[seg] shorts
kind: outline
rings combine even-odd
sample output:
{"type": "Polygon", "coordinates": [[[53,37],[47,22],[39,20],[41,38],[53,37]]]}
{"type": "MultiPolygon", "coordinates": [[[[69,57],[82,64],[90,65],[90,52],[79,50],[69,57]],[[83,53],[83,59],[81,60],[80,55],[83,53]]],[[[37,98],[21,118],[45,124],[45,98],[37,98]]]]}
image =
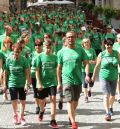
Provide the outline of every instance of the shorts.
{"type": "Polygon", "coordinates": [[[36,78],[32,78],[32,83],[34,94],[34,98],[38,98],[36,85],[36,78]]]}
{"type": "Polygon", "coordinates": [[[40,91],[37,89],[37,95],[39,99],[43,99],[49,96],[56,96],[57,91],[57,87],[56,86],[52,86],[52,87],[45,88],[40,91]]]}
{"type": "MultiPolygon", "coordinates": [[[[89,83],[85,80],[86,74],[85,72],[82,72],[82,82],[83,88],[87,88],[89,84],[89,87],[93,87],[94,83],[95,82],[91,82],[89,83]]],[[[93,74],[94,73],[91,73],[89,74],[90,80],[91,78],[93,74]]]]}
{"type": "Polygon", "coordinates": [[[11,100],[18,100],[16,99],[22,100],[26,100],[26,93],[24,89],[25,88],[21,88],[11,87],[9,89],[11,100]]]}
{"type": "Polygon", "coordinates": [[[82,92],[82,87],[79,85],[63,85],[63,94],[66,102],[74,101],[78,101],[80,97],[80,93],[82,92]]]}
{"type": "Polygon", "coordinates": [[[104,95],[108,95],[115,96],[116,92],[117,82],[117,80],[113,81],[103,80],[100,79],[100,83],[102,87],[102,90],[104,95]]]}

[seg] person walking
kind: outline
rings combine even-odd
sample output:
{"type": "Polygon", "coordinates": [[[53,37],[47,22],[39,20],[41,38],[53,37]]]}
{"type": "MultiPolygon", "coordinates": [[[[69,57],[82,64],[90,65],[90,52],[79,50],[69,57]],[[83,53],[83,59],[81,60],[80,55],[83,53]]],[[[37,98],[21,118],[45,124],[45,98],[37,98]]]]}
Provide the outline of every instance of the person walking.
{"type": "Polygon", "coordinates": [[[29,66],[26,58],[20,55],[22,49],[21,44],[17,43],[13,45],[13,53],[7,58],[5,66],[4,75],[4,91],[6,91],[8,84],[8,87],[10,94],[12,104],[13,114],[13,123],[15,124],[19,124],[19,122],[23,125],[27,124],[26,123],[26,121],[24,117],[25,103],[26,97],[26,93],[28,89],[29,79],[29,75],[30,73],[28,71],[29,66]],[[17,111],[18,107],[18,98],[20,101],[20,122],[19,120],[17,111]]]}
{"type": "MultiPolygon", "coordinates": [[[[87,38],[82,40],[82,45],[88,57],[90,69],[89,74],[89,76],[91,79],[93,72],[96,61],[96,54],[95,50],[91,47],[91,44],[90,39],[87,38]]],[[[93,82],[88,83],[85,79],[86,75],[85,70],[83,65],[82,70],[82,74],[83,88],[85,99],[86,104],[88,101],[88,97],[91,97],[91,90],[94,84],[93,82]]]]}
{"type": "MultiPolygon", "coordinates": [[[[120,67],[118,65],[118,77],[117,90],[117,100],[120,104],[120,67]]],[[[119,52],[120,54],[120,34],[118,34],[117,37],[117,42],[114,43],[113,48],[115,50],[119,52]]]]}
{"type": "Polygon", "coordinates": [[[89,75],[89,69],[88,58],[85,52],[82,47],[79,48],[75,46],[75,33],[71,31],[66,33],[65,44],[66,42],[66,47],[62,48],[58,53],[57,55],[58,59],[57,74],[58,85],[57,87],[59,92],[63,87],[63,93],[65,97],[65,99],[67,103],[67,108],[69,120],[72,125],[72,129],[78,129],[78,126],[75,120],[75,114],[78,103],[79,98],[82,91],[82,63],[84,64],[85,68],[86,75],[86,79],[89,83],[90,80],[89,75]],[[62,82],[61,84],[61,80],[62,78],[62,82]]]}
{"type": "Polygon", "coordinates": [[[36,39],[35,42],[34,47],[35,45],[35,51],[34,51],[30,54],[31,64],[31,79],[34,93],[34,97],[36,108],[36,109],[35,113],[38,114],[39,114],[40,110],[39,103],[39,101],[37,93],[36,82],[36,78],[35,74],[36,70],[34,66],[35,60],[37,57],[42,51],[42,49],[43,43],[41,39],[36,39]]]}
{"type": "Polygon", "coordinates": [[[43,118],[43,117],[45,110],[46,97],[50,96],[51,106],[51,117],[50,126],[53,128],[58,128],[58,127],[57,123],[55,119],[56,113],[56,100],[57,84],[56,74],[57,60],[57,56],[53,54],[52,53],[52,41],[50,40],[45,44],[46,48],[45,46],[45,51],[43,52],[37,57],[35,65],[36,67],[36,77],[37,83],[38,95],[40,108],[40,112],[38,116],[38,119],[40,123],[42,122],[43,118]]]}
{"type": "Polygon", "coordinates": [[[105,46],[106,50],[105,50],[99,54],[97,60],[94,70],[92,78],[92,81],[95,81],[95,79],[98,67],[100,66],[100,70],[99,74],[100,82],[102,88],[103,94],[104,95],[103,98],[104,107],[106,112],[105,120],[108,121],[112,120],[111,119],[111,115],[113,114],[113,106],[115,99],[116,90],[118,75],[118,65],[120,61],[120,56],[118,52],[114,50],[113,49],[112,47],[114,42],[111,38],[107,38],[109,39],[106,39],[104,43],[105,43],[105,46]]]}

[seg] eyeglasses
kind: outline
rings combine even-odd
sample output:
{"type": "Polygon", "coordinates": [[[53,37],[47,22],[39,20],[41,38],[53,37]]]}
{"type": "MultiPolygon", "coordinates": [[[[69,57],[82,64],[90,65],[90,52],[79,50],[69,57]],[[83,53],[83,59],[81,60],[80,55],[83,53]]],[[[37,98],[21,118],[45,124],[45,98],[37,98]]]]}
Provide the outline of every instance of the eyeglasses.
{"type": "Polygon", "coordinates": [[[43,46],[40,44],[35,44],[35,46],[43,46]]]}
{"type": "Polygon", "coordinates": [[[50,38],[47,36],[43,37],[46,38],[50,38]]]}
{"type": "Polygon", "coordinates": [[[106,44],[108,46],[113,46],[113,44],[108,44],[110,43],[106,44]]]}

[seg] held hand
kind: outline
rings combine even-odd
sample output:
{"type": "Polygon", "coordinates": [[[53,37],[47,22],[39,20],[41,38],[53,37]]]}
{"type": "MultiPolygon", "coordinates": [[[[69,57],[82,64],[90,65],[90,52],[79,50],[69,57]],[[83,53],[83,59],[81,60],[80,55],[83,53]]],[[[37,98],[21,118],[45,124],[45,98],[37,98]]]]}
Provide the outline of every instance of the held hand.
{"type": "Polygon", "coordinates": [[[3,92],[4,94],[7,90],[7,87],[5,85],[3,88],[3,92]]]}
{"type": "Polygon", "coordinates": [[[27,93],[29,89],[29,85],[27,84],[25,84],[24,91],[27,93]]]}
{"type": "Polygon", "coordinates": [[[93,82],[95,81],[95,77],[93,75],[91,78],[92,83],[93,82]]]}
{"type": "Polygon", "coordinates": [[[91,80],[89,76],[87,75],[86,75],[85,79],[89,84],[91,81],[91,80]]]}
{"type": "Polygon", "coordinates": [[[57,88],[57,90],[58,92],[62,91],[62,85],[58,85],[57,88]]]}

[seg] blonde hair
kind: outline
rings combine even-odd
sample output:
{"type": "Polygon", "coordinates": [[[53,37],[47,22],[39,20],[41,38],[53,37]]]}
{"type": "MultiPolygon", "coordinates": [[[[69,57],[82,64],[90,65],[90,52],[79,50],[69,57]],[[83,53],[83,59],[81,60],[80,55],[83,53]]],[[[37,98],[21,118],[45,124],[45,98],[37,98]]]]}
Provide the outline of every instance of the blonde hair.
{"type": "Polygon", "coordinates": [[[82,47],[84,47],[84,43],[87,42],[89,42],[91,48],[91,43],[89,38],[84,38],[82,41],[82,47]]]}

